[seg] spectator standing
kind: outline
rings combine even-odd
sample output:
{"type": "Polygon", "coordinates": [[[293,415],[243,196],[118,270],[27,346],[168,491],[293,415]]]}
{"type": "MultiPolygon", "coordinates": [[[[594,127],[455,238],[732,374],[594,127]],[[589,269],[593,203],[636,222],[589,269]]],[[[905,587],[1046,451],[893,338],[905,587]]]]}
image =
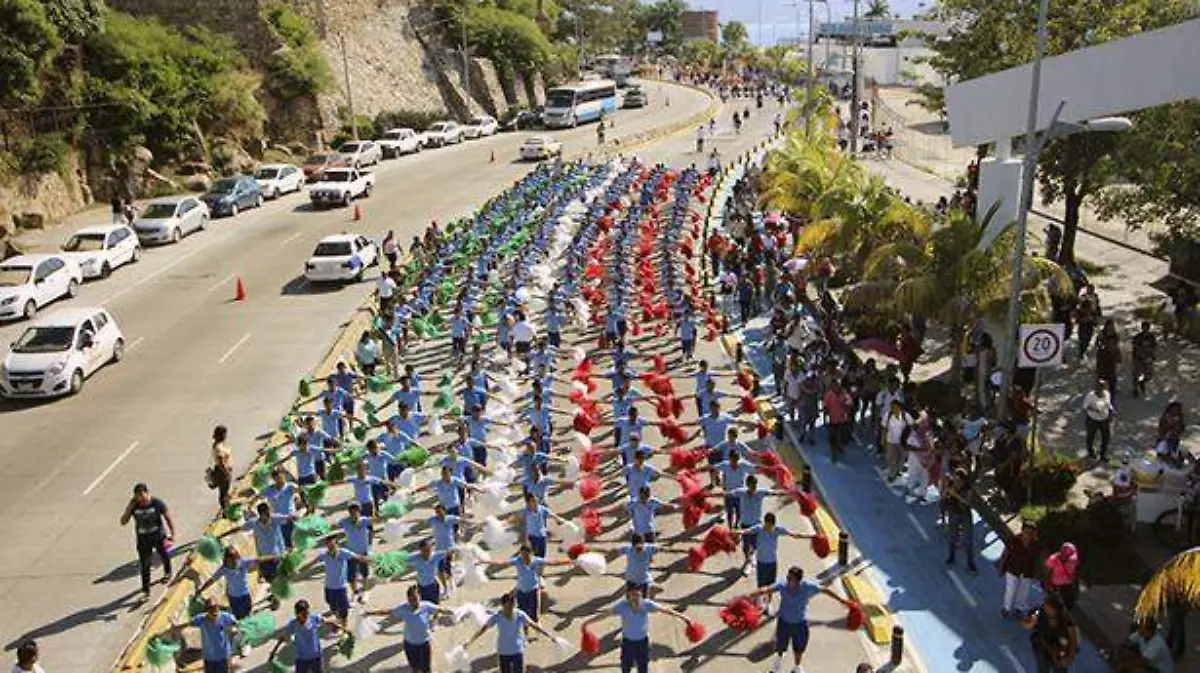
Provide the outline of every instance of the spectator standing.
{"type": "Polygon", "coordinates": [[[1108,388],[1111,395],[1115,395],[1118,390],[1118,370],[1122,357],[1120,347],[1120,338],[1112,319],[1107,319],[1104,324],[1097,342],[1096,364],[1097,376],[1108,384],[1108,388]]]}
{"type": "Polygon", "coordinates": [[[947,566],[954,565],[958,539],[961,534],[968,571],[973,574],[978,572],[974,558],[973,515],[970,500],[970,480],[966,471],[960,469],[954,474],[943,497],[943,505],[948,521],[947,541],[948,549],[947,566]]]}
{"type": "Polygon", "coordinates": [[[165,502],[151,494],[146,483],[139,483],[134,486],[133,495],[120,519],[121,525],[126,525],[132,520],[134,524],[143,595],[148,597],[150,592],[151,559],[152,553],[157,553],[163,565],[163,583],[169,582],[171,574],[171,562],[168,547],[176,529],[165,502]]]}
{"type": "Polygon", "coordinates": [[[43,668],[38,664],[39,656],[39,649],[37,643],[32,640],[27,640],[19,645],[17,649],[17,661],[13,668],[12,673],[44,673],[43,668]]]}
{"type": "Polygon", "coordinates": [[[207,480],[209,487],[217,490],[219,507],[223,512],[230,502],[230,492],[233,474],[233,461],[232,452],[227,442],[227,427],[223,425],[217,425],[212,432],[211,463],[207,475],[207,480]]]}
{"type": "Polygon", "coordinates": [[[840,459],[850,435],[850,413],[853,406],[853,401],[851,395],[843,389],[841,382],[835,379],[824,396],[823,403],[827,419],[827,428],[832,460],[836,464],[840,459]]]}
{"type": "Polygon", "coordinates": [[[1099,459],[1103,462],[1107,461],[1111,434],[1111,425],[1115,412],[1110,393],[1104,380],[1098,380],[1094,388],[1084,396],[1083,407],[1085,414],[1087,454],[1089,458],[1095,458],[1096,454],[1094,450],[1096,435],[1100,437],[1099,459]]]}
{"type": "Polygon", "coordinates": [[[903,408],[903,403],[899,397],[893,397],[888,404],[889,411],[883,420],[882,427],[883,442],[885,446],[886,476],[888,481],[894,481],[900,476],[904,457],[902,445],[912,423],[912,418],[903,408]]]}
{"type": "Polygon", "coordinates": [[[1153,377],[1153,370],[1157,347],[1157,341],[1148,321],[1142,321],[1141,330],[1131,339],[1131,368],[1132,390],[1134,396],[1139,397],[1145,393],[1146,385],[1153,377]]]}
{"type": "Polygon", "coordinates": [[[1067,673],[1077,655],[1079,647],[1077,629],[1061,600],[1055,596],[1047,596],[1042,606],[1027,618],[1022,626],[1031,632],[1031,644],[1037,664],[1037,673],[1067,673]]]}
{"type": "Polygon", "coordinates": [[[1080,561],[1077,549],[1073,543],[1066,542],[1061,545],[1059,550],[1048,557],[1045,563],[1046,574],[1045,587],[1047,593],[1057,596],[1068,611],[1074,608],[1078,595],[1078,570],[1080,561]]]}
{"type": "Polygon", "coordinates": [[[1037,539],[1037,527],[1031,522],[1024,522],[1018,535],[1011,538],[1007,543],[998,564],[998,571],[1004,577],[1005,586],[1001,615],[1005,619],[1017,614],[1022,614],[1027,608],[1029,592],[1038,575],[1038,562],[1041,551],[1041,546],[1037,539]]]}
{"type": "Polygon", "coordinates": [[[126,225],[124,208],[124,204],[120,196],[115,193],[110,200],[111,220],[113,225],[126,225]]]}
{"type": "Polygon", "coordinates": [[[1080,361],[1084,359],[1091,344],[1095,331],[1096,326],[1101,316],[1101,309],[1094,285],[1087,283],[1078,299],[1075,311],[1075,321],[1078,327],[1079,349],[1080,361]]]}

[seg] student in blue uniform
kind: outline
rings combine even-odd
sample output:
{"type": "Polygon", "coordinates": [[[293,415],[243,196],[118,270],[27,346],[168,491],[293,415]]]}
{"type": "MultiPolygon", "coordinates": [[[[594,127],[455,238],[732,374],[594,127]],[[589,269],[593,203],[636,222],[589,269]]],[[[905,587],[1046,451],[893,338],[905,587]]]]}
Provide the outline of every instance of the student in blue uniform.
{"type": "Polygon", "coordinates": [[[242,558],[240,551],[234,546],[225,547],[222,563],[208,580],[203,583],[196,591],[196,595],[203,595],[208,588],[217,581],[223,579],[225,583],[226,594],[230,610],[236,619],[241,619],[250,615],[253,603],[249,577],[249,571],[259,566],[264,561],[277,561],[279,557],[242,558]]]}
{"type": "MultiPolygon", "coordinates": [[[[204,673],[231,673],[232,637],[237,634],[237,618],[231,613],[222,610],[214,597],[205,598],[204,612],[192,618],[187,624],[177,625],[170,632],[177,636],[184,628],[193,627],[199,629],[201,636],[201,648],[204,673]]],[[[21,670],[18,666],[14,671],[21,670]]]]}
{"type": "Polygon", "coordinates": [[[342,624],[334,620],[313,615],[307,600],[301,599],[296,602],[294,608],[295,617],[280,631],[279,639],[270,655],[269,660],[273,660],[281,646],[290,638],[293,646],[295,660],[294,669],[295,673],[323,673],[323,655],[320,634],[321,626],[327,626],[336,632],[345,630],[342,624]]]}
{"type": "Polygon", "coordinates": [[[488,621],[465,643],[467,649],[490,628],[495,628],[497,632],[497,649],[500,673],[524,673],[525,669],[524,657],[526,648],[526,630],[531,628],[551,639],[555,636],[542,626],[532,617],[516,607],[516,600],[514,591],[501,595],[501,610],[491,615],[488,621]]]}
{"type": "MultiPolygon", "coordinates": [[[[621,619],[620,665],[622,673],[629,673],[635,669],[640,673],[648,673],[651,648],[649,638],[649,617],[652,613],[661,612],[679,620],[686,625],[689,621],[682,613],[652,600],[644,598],[640,589],[627,586],[624,599],[618,601],[610,612],[621,619]]],[[[596,614],[582,623],[584,628],[604,619],[608,615],[596,614]]]]}
{"type": "Polygon", "coordinates": [[[383,610],[369,611],[365,614],[372,616],[389,616],[403,624],[404,630],[404,651],[412,673],[432,673],[431,624],[434,618],[445,615],[453,615],[450,611],[445,610],[430,602],[421,600],[418,585],[410,585],[406,592],[406,601],[392,610],[383,610]]]}
{"type": "Polygon", "coordinates": [[[783,661],[783,655],[790,645],[793,651],[794,663],[793,673],[803,673],[802,659],[808,644],[810,631],[807,619],[807,607],[812,598],[824,594],[836,600],[840,603],[842,599],[828,589],[804,580],[803,569],[793,565],[788,571],[786,580],[779,581],[770,586],[758,589],[747,596],[752,599],[778,594],[780,598],[780,606],[776,628],[774,649],[776,656],[771,669],[773,673],[781,672],[783,661]]]}

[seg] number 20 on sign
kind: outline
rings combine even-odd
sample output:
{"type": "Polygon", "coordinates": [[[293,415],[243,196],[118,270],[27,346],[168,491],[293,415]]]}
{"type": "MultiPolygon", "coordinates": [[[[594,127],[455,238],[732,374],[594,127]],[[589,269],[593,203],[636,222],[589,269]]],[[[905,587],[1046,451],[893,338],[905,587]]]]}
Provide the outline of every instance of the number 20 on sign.
{"type": "Polygon", "coordinates": [[[1064,351],[1065,329],[1062,323],[1024,325],[1020,326],[1018,366],[1022,368],[1041,368],[1062,365],[1064,351]]]}

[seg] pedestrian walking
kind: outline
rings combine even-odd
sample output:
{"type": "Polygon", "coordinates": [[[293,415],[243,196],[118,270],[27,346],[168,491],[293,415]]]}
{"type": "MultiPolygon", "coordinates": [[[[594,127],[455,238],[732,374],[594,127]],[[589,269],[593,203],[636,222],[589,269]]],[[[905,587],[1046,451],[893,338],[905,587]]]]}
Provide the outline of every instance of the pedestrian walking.
{"type": "Polygon", "coordinates": [[[345,631],[343,625],[333,619],[312,615],[308,600],[300,599],[294,605],[294,617],[280,632],[279,638],[269,657],[269,662],[273,662],[280,647],[290,638],[294,649],[294,673],[323,673],[323,651],[320,639],[321,627],[327,627],[337,632],[345,631]]]}
{"type": "Polygon", "coordinates": [[[1107,462],[1111,435],[1111,425],[1116,412],[1112,402],[1112,397],[1104,380],[1097,380],[1094,388],[1085,395],[1083,401],[1083,409],[1085,413],[1086,439],[1087,454],[1089,458],[1096,458],[1095,445],[1095,440],[1098,434],[1100,439],[1099,458],[1101,462],[1107,462]]]}
{"type": "Polygon", "coordinates": [[[123,201],[120,196],[115,193],[110,200],[111,222],[114,226],[126,224],[123,201]]]}
{"type": "Polygon", "coordinates": [[[1119,335],[1112,319],[1107,319],[1104,324],[1097,340],[1096,367],[1097,377],[1107,382],[1110,394],[1115,395],[1118,389],[1118,371],[1122,358],[1119,335]]]}
{"type": "Polygon", "coordinates": [[[497,651],[500,673],[525,673],[526,630],[531,628],[553,640],[555,636],[542,626],[532,617],[516,607],[515,593],[510,591],[501,596],[501,610],[493,614],[463,646],[468,648],[491,627],[497,630],[497,651]]]}
{"type": "Polygon", "coordinates": [[[393,230],[389,229],[383,239],[381,246],[382,251],[385,258],[389,263],[384,275],[396,266],[399,256],[399,247],[393,230]]]}
{"type": "Polygon", "coordinates": [[[1059,550],[1048,557],[1044,564],[1046,573],[1044,587],[1047,593],[1057,596],[1068,611],[1073,610],[1078,596],[1078,571],[1080,560],[1076,546],[1070,542],[1064,542],[1059,550]]]}
{"type": "Polygon", "coordinates": [[[1076,304],[1074,319],[1078,328],[1079,350],[1079,357],[1081,361],[1085,358],[1095,333],[1096,326],[1101,316],[1101,310],[1098,296],[1093,285],[1088,282],[1080,294],[1076,304]]]}
{"type": "MultiPolygon", "coordinates": [[[[611,610],[611,614],[621,618],[620,666],[622,673],[629,673],[635,669],[640,673],[648,673],[649,669],[651,650],[649,635],[649,615],[659,611],[687,624],[689,620],[683,614],[671,608],[644,597],[638,588],[627,586],[625,590],[625,598],[617,602],[611,610]]],[[[608,615],[598,614],[587,619],[582,625],[584,629],[604,619],[608,615]]]]}
{"type": "Polygon", "coordinates": [[[406,601],[392,610],[367,611],[368,616],[389,616],[403,624],[403,646],[410,670],[414,673],[432,673],[431,623],[436,617],[454,614],[430,602],[421,600],[418,585],[409,585],[406,591],[406,601]]]}
{"type": "Polygon", "coordinates": [[[151,560],[152,554],[157,553],[163,566],[163,584],[169,582],[171,575],[171,563],[169,549],[176,528],[165,502],[151,494],[149,487],[144,483],[137,483],[133,489],[133,495],[120,519],[121,526],[127,525],[132,519],[134,524],[143,595],[148,597],[150,592],[151,560]]]}
{"type": "Polygon", "coordinates": [[[997,567],[999,574],[1005,579],[1005,589],[1000,615],[1005,618],[1024,613],[1027,608],[1029,593],[1039,574],[1038,561],[1041,554],[1041,546],[1037,539],[1037,529],[1035,523],[1023,522],[1020,533],[1007,541],[997,567]]]}
{"type": "Polygon", "coordinates": [[[204,600],[204,612],[195,616],[186,624],[173,626],[172,633],[177,635],[187,627],[197,628],[201,634],[201,649],[204,673],[231,673],[232,645],[233,637],[238,633],[237,618],[229,612],[222,610],[215,598],[210,597],[204,600]]]}
{"type": "Polygon", "coordinates": [[[1078,654],[1079,644],[1077,629],[1061,600],[1057,596],[1048,595],[1042,605],[1023,622],[1024,628],[1030,632],[1030,639],[1037,667],[1037,673],[1067,673],[1078,654]]]}
{"type": "Polygon", "coordinates": [[[219,507],[223,512],[230,503],[230,492],[233,475],[233,461],[232,452],[227,443],[228,429],[223,425],[216,425],[212,432],[211,463],[206,474],[206,481],[210,488],[217,490],[219,507]]]}
{"type": "Polygon", "coordinates": [[[969,476],[965,470],[960,469],[955,473],[943,495],[943,506],[948,522],[947,538],[948,554],[946,566],[954,565],[958,540],[961,536],[968,570],[972,574],[976,573],[973,524],[973,512],[970,500],[970,485],[969,476]]]}
{"type": "Polygon", "coordinates": [[[38,662],[40,655],[39,648],[35,640],[26,640],[19,645],[16,652],[17,660],[13,668],[12,673],[45,673],[43,669],[38,662]]]}
{"type": "Polygon", "coordinates": [[[778,673],[782,670],[784,654],[790,645],[793,653],[793,673],[803,673],[802,661],[809,642],[810,630],[807,618],[808,603],[816,596],[824,594],[842,603],[842,599],[827,588],[822,587],[813,582],[804,580],[803,570],[797,566],[791,566],[785,579],[751,593],[747,596],[752,599],[778,594],[780,598],[780,605],[776,627],[774,647],[775,658],[771,667],[772,673],[778,673]]]}
{"type": "Polygon", "coordinates": [[[1145,394],[1146,384],[1153,378],[1154,370],[1154,363],[1157,351],[1157,340],[1152,330],[1151,322],[1142,321],[1140,331],[1131,340],[1131,370],[1132,392],[1135,397],[1139,397],[1145,394]]]}

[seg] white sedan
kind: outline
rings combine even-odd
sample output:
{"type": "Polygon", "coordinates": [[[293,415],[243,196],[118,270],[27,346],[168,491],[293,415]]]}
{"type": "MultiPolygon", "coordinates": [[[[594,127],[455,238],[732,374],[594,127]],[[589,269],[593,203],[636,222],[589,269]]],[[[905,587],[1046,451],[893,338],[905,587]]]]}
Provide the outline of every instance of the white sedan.
{"type": "Polygon", "coordinates": [[[305,264],[305,279],[313,283],[360,281],[365,273],[365,269],[378,263],[378,251],[374,242],[363,236],[355,234],[339,234],[325,237],[318,244],[311,257],[305,264]]]}
{"type": "Polygon", "coordinates": [[[141,246],[136,235],[132,229],[124,225],[109,225],[84,228],[74,233],[62,247],[65,257],[71,258],[78,264],[85,279],[106,278],[117,268],[128,263],[137,262],[141,255],[141,246]]]}
{"type": "Polygon", "coordinates": [[[462,126],[463,136],[468,139],[476,139],[494,135],[498,129],[498,123],[496,119],[490,116],[482,115],[473,118],[462,126]]]}
{"type": "Polygon", "coordinates": [[[79,264],[63,255],[51,254],[47,255],[24,255],[10,258],[0,263],[0,319],[33,318],[39,309],[64,296],[75,297],[83,278],[79,264]]]}
{"type": "Polygon", "coordinates": [[[289,164],[267,164],[260,167],[255,174],[254,178],[265,198],[274,199],[291,192],[299,192],[305,183],[305,177],[303,172],[299,167],[289,164]]]}
{"type": "Polygon", "coordinates": [[[79,393],[86,379],[106,364],[120,361],[125,353],[124,336],[111,315],[102,307],[60,309],[35,320],[13,344],[11,350],[0,363],[0,395],[11,398],[42,398],[79,393]]]}
{"type": "Polygon", "coordinates": [[[544,135],[537,135],[528,137],[520,148],[520,159],[535,161],[557,157],[561,157],[563,152],[563,146],[561,142],[550,136],[544,135]]]}

